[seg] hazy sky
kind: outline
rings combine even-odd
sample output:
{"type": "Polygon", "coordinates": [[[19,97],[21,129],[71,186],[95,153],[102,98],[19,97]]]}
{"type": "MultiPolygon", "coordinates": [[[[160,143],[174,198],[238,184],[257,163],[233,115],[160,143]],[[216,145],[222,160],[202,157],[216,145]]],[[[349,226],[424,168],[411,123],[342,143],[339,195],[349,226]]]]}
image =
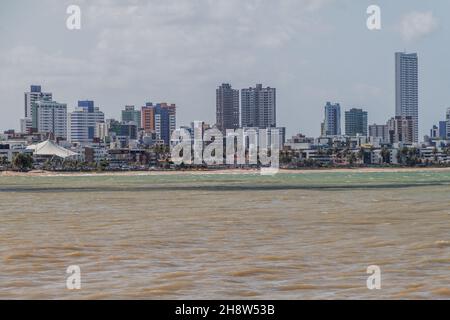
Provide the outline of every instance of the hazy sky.
{"type": "Polygon", "coordinates": [[[178,104],[178,125],[185,125],[194,120],[215,121],[215,88],[225,81],[239,89],[260,83],[277,88],[278,125],[288,127],[288,135],[298,132],[318,136],[325,101],[339,102],[344,110],[360,106],[369,112],[369,122],[384,123],[395,111],[394,56],[395,51],[418,52],[420,68],[420,116],[421,136],[429,131],[430,127],[445,117],[446,108],[450,106],[450,53],[449,30],[450,0],[370,0],[96,0],[2,0],[0,7],[0,129],[19,128],[19,118],[23,117],[23,93],[32,84],[41,84],[44,91],[53,92],[55,100],[66,103],[72,109],[80,99],[92,99],[110,117],[118,118],[124,105],[142,106],[147,102],[169,102],[178,104]],[[382,31],[369,31],[366,26],[366,8],[372,4],[380,5],[382,12],[382,31]],[[72,4],[80,5],[82,12],[82,29],[70,32],[66,27],[66,8],[72,4]]]}

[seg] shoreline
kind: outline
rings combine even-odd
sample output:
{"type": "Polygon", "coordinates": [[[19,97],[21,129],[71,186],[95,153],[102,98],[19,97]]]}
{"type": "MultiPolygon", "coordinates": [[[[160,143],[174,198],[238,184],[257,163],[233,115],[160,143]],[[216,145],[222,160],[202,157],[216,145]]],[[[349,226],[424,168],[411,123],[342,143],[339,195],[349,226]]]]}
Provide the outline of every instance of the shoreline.
{"type": "MultiPolygon", "coordinates": [[[[222,169],[218,170],[205,170],[165,171],[128,171],[106,172],[57,172],[38,170],[33,170],[28,172],[0,171],[0,177],[68,177],[113,176],[121,176],[125,177],[130,176],[151,176],[174,175],[251,175],[260,174],[260,170],[256,169],[222,169]]],[[[278,173],[283,174],[309,174],[332,173],[402,173],[425,172],[450,172],[450,167],[444,168],[344,168],[310,169],[280,169],[278,173]]]]}

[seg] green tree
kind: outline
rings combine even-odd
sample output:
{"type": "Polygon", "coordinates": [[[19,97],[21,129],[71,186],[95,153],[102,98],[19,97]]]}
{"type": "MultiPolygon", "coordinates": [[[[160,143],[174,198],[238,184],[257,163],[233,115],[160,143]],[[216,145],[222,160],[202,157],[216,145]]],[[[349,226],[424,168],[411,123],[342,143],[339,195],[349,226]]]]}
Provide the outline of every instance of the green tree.
{"type": "Polygon", "coordinates": [[[1,158],[0,156],[0,165],[5,166],[6,166],[10,163],[9,162],[6,156],[2,156],[1,158]]]}
{"type": "Polygon", "coordinates": [[[109,162],[108,160],[104,159],[102,160],[97,164],[98,168],[98,170],[103,171],[104,171],[108,168],[110,163],[109,162]]]}
{"type": "Polygon", "coordinates": [[[398,158],[398,162],[402,164],[408,163],[408,159],[409,149],[406,147],[404,147],[398,152],[397,156],[398,158]]]}
{"type": "Polygon", "coordinates": [[[418,151],[416,148],[412,148],[408,150],[407,155],[407,165],[412,166],[414,166],[418,164],[419,163],[418,158],[418,151]]]}
{"type": "Polygon", "coordinates": [[[387,164],[390,163],[390,157],[391,153],[389,149],[385,147],[383,147],[381,151],[381,155],[383,160],[383,163],[387,164]]]}
{"type": "Polygon", "coordinates": [[[438,155],[438,149],[435,147],[433,150],[434,162],[438,162],[438,158],[437,153],[438,155]]]}
{"type": "Polygon", "coordinates": [[[357,157],[354,152],[350,152],[347,156],[347,160],[350,165],[352,166],[357,161],[357,157]]]}
{"type": "Polygon", "coordinates": [[[25,172],[31,170],[33,167],[33,159],[31,155],[27,154],[19,153],[14,156],[12,163],[13,169],[18,171],[25,172]]]}
{"type": "Polygon", "coordinates": [[[363,162],[365,153],[365,149],[362,147],[361,147],[358,152],[357,155],[357,160],[360,160],[358,161],[363,162]]]}

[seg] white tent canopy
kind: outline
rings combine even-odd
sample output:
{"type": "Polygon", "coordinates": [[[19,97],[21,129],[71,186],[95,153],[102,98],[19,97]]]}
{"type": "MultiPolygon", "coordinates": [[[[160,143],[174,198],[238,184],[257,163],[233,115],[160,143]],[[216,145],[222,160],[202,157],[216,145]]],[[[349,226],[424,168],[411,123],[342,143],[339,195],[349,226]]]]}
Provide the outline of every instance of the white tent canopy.
{"type": "Polygon", "coordinates": [[[46,141],[35,145],[27,146],[27,150],[32,150],[34,154],[34,155],[47,156],[56,156],[65,159],[70,157],[77,156],[78,154],[62,147],[49,140],[46,141]]]}

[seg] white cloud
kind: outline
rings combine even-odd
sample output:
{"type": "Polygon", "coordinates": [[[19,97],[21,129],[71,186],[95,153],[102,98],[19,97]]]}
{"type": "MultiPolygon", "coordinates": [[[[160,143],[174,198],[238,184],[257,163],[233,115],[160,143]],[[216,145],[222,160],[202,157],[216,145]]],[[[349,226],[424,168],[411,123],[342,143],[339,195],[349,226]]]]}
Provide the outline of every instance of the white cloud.
{"type": "Polygon", "coordinates": [[[431,11],[426,12],[412,12],[407,14],[402,17],[400,24],[398,28],[400,33],[402,37],[405,41],[412,41],[420,39],[425,37],[435,31],[438,27],[438,20],[436,19],[431,11]]]}
{"type": "MultiPolygon", "coordinates": [[[[96,0],[65,0],[67,4],[78,4],[82,11],[82,30],[72,33],[62,29],[54,30],[59,35],[64,34],[64,41],[73,42],[69,49],[60,41],[49,46],[41,46],[37,43],[30,44],[23,42],[6,47],[0,54],[1,83],[5,84],[0,89],[0,94],[8,92],[20,92],[12,103],[17,104],[22,100],[21,93],[33,82],[43,84],[46,90],[54,91],[57,100],[74,104],[76,97],[100,100],[101,106],[114,109],[105,111],[111,116],[117,115],[123,103],[132,104],[146,103],[146,99],[163,99],[180,104],[179,124],[187,123],[194,117],[210,116],[203,120],[214,120],[214,88],[223,81],[230,81],[237,87],[239,82],[249,86],[255,82],[266,81],[268,86],[274,84],[286,68],[285,63],[280,57],[294,44],[305,40],[304,35],[314,35],[318,38],[329,30],[319,11],[334,0],[161,0],[96,0]]],[[[51,16],[61,20],[61,28],[65,28],[63,21],[65,15],[64,4],[59,0],[44,0],[48,7],[52,7],[56,11],[51,16]]],[[[304,58],[297,56],[296,63],[301,64],[304,58]]]]}

